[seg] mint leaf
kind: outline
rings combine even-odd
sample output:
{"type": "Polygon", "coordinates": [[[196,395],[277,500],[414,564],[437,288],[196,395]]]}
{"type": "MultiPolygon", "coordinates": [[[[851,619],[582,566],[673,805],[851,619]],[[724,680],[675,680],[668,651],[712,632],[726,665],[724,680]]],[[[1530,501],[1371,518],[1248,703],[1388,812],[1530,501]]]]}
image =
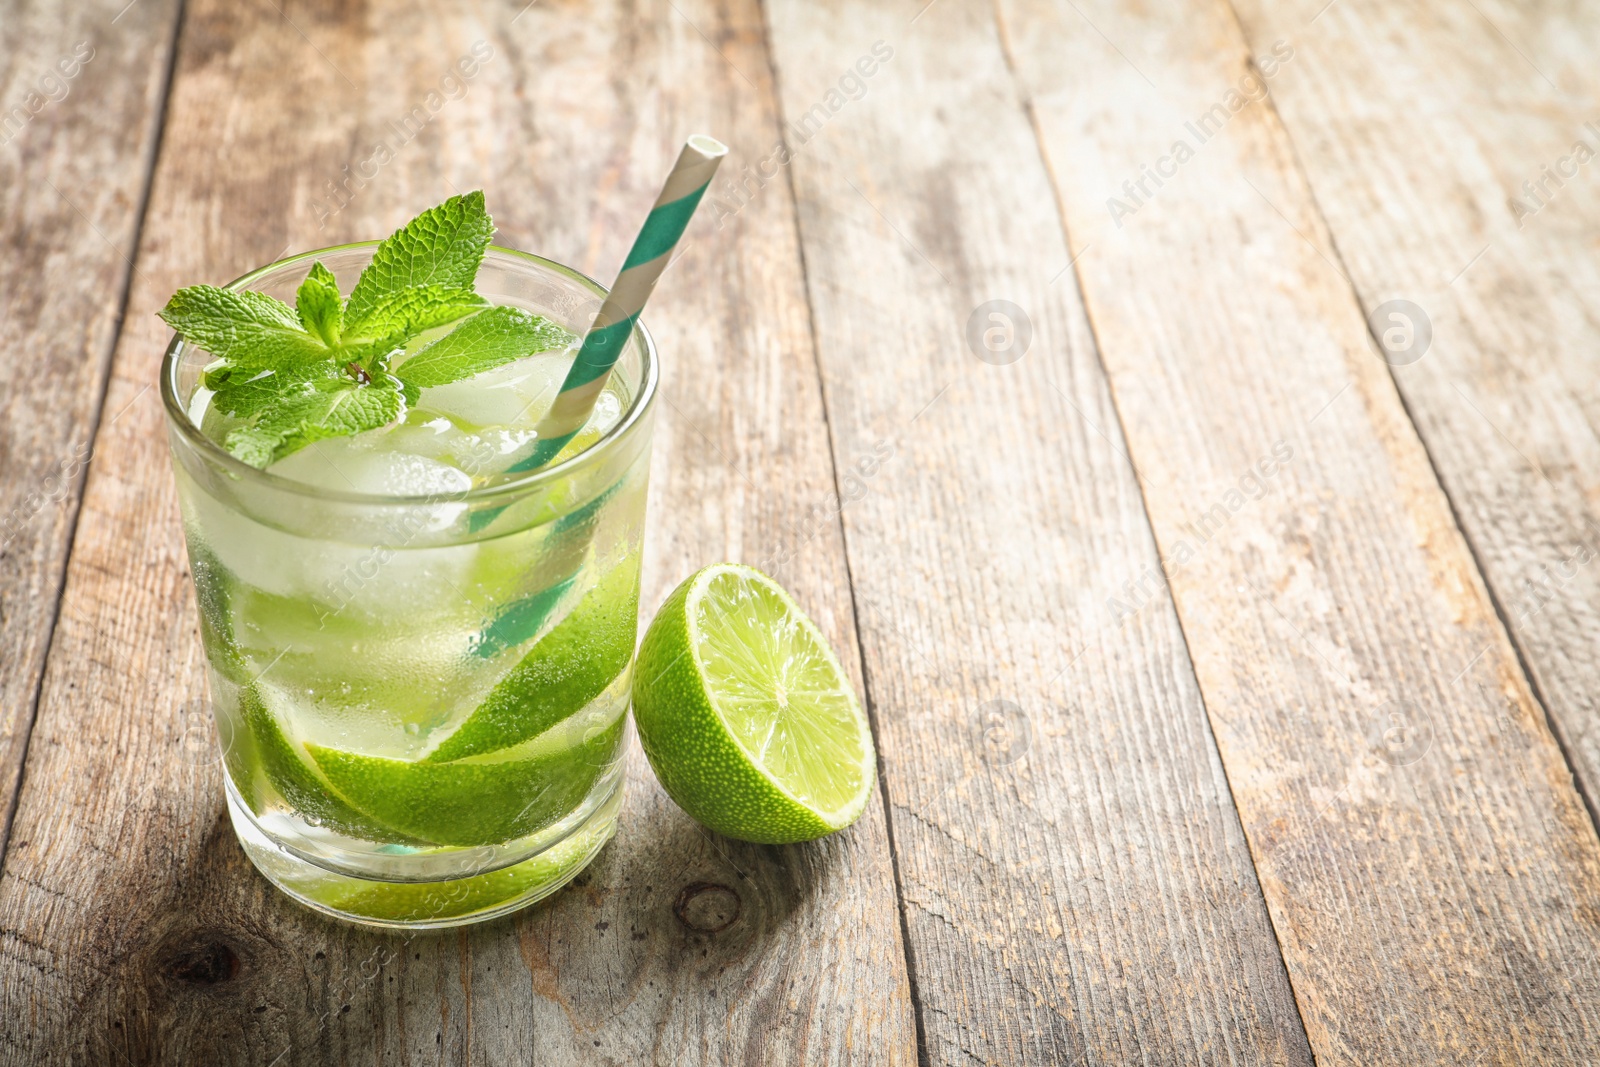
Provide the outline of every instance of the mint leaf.
{"type": "Polygon", "coordinates": [[[405,288],[432,284],[470,290],[495,227],[485,209],[481,190],[448,200],[418,216],[381,243],[351,293],[344,316],[349,323],[364,322],[383,296],[405,288]]]}
{"type": "Polygon", "coordinates": [[[469,288],[440,285],[426,285],[403,289],[383,296],[359,319],[350,319],[346,329],[346,345],[370,350],[394,338],[392,347],[397,347],[418,333],[454,321],[488,306],[488,301],[469,288]]]}
{"type": "Polygon", "coordinates": [[[210,385],[215,391],[210,406],[223,413],[241,418],[250,418],[279,403],[298,397],[310,391],[318,380],[347,380],[342,370],[333,363],[318,363],[283,371],[260,373],[253,377],[241,373],[231,375],[224,380],[210,385]]]}
{"type": "Polygon", "coordinates": [[[261,293],[246,290],[234,291],[203,285],[178,290],[158,315],[186,340],[243,370],[277,369],[332,358],[333,353],[325,344],[302,329],[295,311],[282,302],[261,293]]]}
{"type": "Polygon", "coordinates": [[[386,425],[397,418],[403,406],[397,383],[387,378],[363,384],[349,378],[335,377],[304,383],[296,394],[283,394],[250,425],[233,429],[224,442],[229,452],[248,464],[262,469],[316,441],[330,437],[349,436],[386,425]]]}
{"type": "Polygon", "coordinates": [[[343,305],[335,276],[319,261],[313,264],[310,272],[297,291],[296,308],[299,319],[306,331],[315,336],[331,347],[339,345],[342,331],[343,305]]]}
{"type": "Polygon", "coordinates": [[[404,384],[421,388],[440,385],[464,379],[530,354],[566,346],[576,339],[574,334],[551,321],[518,308],[502,305],[488,308],[460,325],[449,334],[401,362],[393,372],[404,384]]]}

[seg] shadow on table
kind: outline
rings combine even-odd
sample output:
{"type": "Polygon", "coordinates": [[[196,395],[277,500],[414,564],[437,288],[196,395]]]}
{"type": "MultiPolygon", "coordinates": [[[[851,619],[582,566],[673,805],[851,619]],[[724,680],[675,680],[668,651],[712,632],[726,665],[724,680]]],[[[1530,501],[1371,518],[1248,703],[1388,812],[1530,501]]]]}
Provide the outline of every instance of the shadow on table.
{"type": "MultiPolygon", "coordinates": [[[[87,994],[57,1033],[37,1033],[31,1063],[110,1064],[300,1064],[387,1061],[381,1050],[464,1063],[476,1041],[538,1042],[567,1052],[554,1059],[585,1058],[601,1039],[643,1054],[669,1029],[687,1034],[729,1025],[730,999],[792,986],[783,964],[793,939],[825,938],[818,889],[831,878],[846,879],[850,866],[848,835],[796,847],[752,845],[713,835],[675,808],[649,777],[635,751],[619,834],[568,888],[514,916],[445,931],[387,932],[341,923],[300,906],[274,889],[245,859],[220,801],[207,831],[189,852],[169,855],[167,871],[151,870],[163,857],[128,858],[133,877],[168,890],[140,913],[102,914],[84,938],[99,958],[82,960],[87,994]]],[[[107,888],[106,901],[139,898],[107,888]]]]}

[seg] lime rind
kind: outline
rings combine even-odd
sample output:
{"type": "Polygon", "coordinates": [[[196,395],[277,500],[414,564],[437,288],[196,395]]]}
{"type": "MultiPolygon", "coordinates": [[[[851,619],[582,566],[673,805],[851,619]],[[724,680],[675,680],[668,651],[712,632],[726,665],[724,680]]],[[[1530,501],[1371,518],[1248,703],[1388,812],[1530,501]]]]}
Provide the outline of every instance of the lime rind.
{"type": "Polygon", "coordinates": [[[621,793],[596,822],[594,814],[585,826],[534,857],[512,866],[451,882],[375,883],[343,878],[302,890],[313,903],[362,918],[392,923],[431,923],[480,915],[513,903],[529,903],[558,888],[584,867],[615,831],[615,810],[621,793]]]}
{"type": "Polygon", "coordinates": [[[524,741],[492,751],[464,757],[450,762],[457,765],[465,765],[508,762],[552,754],[570,743],[573,737],[582,736],[596,728],[596,724],[613,718],[612,710],[627,704],[632,672],[625,667],[601,693],[583,709],[559,720],[547,729],[524,741]]]}
{"type": "Polygon", "coordinates": [[[185,530],[191,564],[191,574],[196,596],[201,640],[208,662],[217,673],[229,681],[239,685],[248,684],[250,678],[243,654],[233,636],[230,591],[236,580],[227,569],[196,535],[194,529],[185,530]]]}

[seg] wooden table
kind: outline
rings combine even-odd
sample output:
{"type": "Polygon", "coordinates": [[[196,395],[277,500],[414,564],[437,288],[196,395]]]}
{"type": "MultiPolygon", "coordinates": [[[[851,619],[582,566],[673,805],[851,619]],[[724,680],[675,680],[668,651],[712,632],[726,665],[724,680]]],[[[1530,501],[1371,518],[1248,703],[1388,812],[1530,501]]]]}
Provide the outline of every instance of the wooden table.
{"type": "Polygon", "coordinates": [[[1600,11],[1593,5],[1487,0],[1114,3],[1110,0],[716,0],[310,3],[305,0],[8,0],[0,5],[0,322],[3,326],[0,526],[0,1062],[7,1064],[1589,1064],[1600,1062],[1600,565],[1600,11]],[[152,313],[178,285],[231,278],[282,253],[376,236],[452,193],[484,187],[504,242],[610,277],[684,134],[724,137],[734,152],[647,316],[666,358],[645,567],[647,611],[691,569],[724,558],[765,565],[815,614],[864,691],[880,747],[880,796],[852,830],[807,847],[755,847],[707,835],[667,801],[634,751],[624,829],[577,885],[510,921],[404,938],[334,924],[297,908],[252,872],[227,823],[155,376],[167,333],[152,313]]]}

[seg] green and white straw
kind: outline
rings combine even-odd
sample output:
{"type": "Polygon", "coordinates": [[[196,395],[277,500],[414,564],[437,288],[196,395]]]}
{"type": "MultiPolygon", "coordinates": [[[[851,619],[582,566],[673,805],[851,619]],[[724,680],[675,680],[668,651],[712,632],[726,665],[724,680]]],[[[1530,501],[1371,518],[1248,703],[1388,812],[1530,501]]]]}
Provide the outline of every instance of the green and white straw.
{"type": "Polygon", "coordinates": [[[583,427],[654,288],[728,149],[710,136],[696,134],[687,140],[615,281],[586,336],[551,409],[537,426],[538,439],[531,455],[512,466],[511,471],[535,470],[549,463],[583,427]]]}

